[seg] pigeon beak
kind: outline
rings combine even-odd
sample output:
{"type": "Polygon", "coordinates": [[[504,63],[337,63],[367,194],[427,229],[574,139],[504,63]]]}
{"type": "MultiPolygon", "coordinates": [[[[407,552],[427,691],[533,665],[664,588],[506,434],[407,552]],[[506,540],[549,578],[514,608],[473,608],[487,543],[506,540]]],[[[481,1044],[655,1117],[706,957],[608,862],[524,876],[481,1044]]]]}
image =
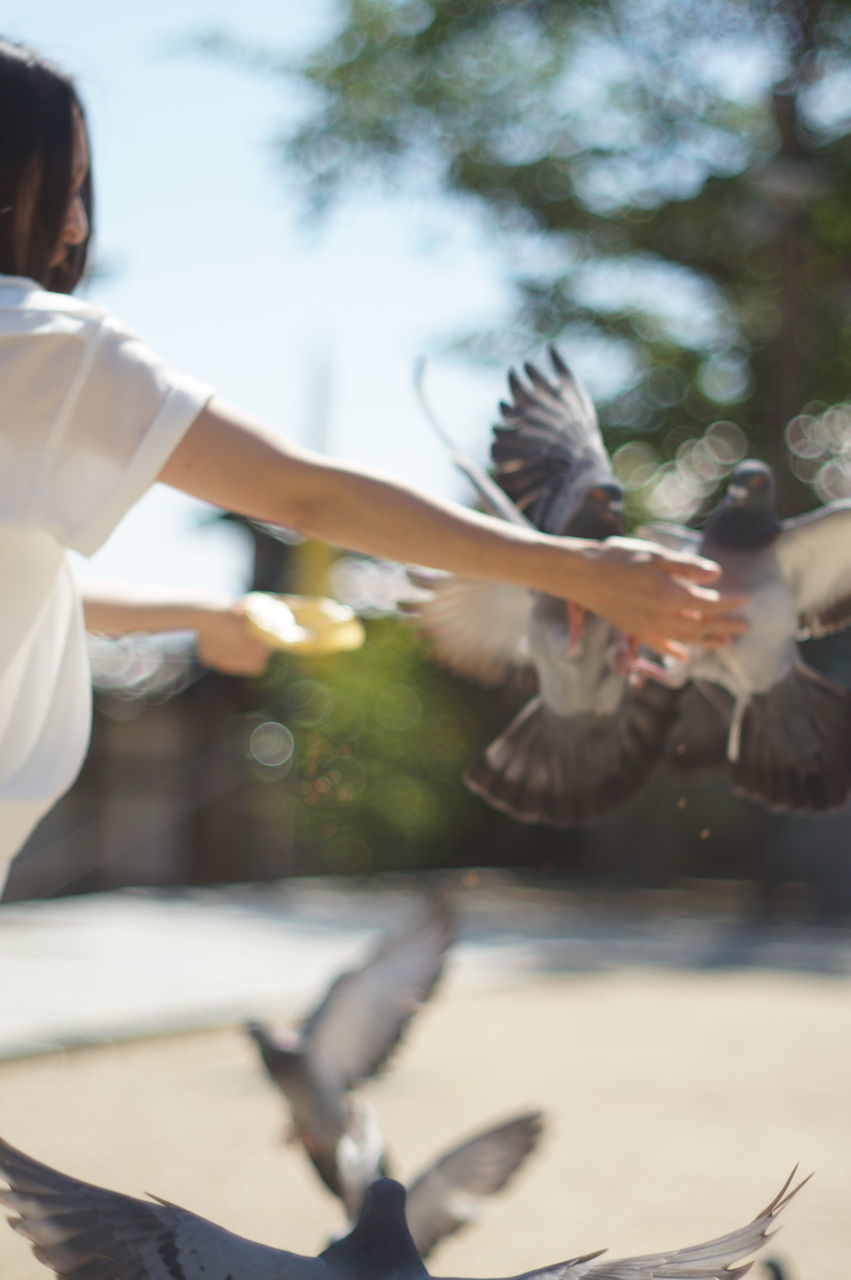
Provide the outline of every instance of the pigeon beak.
{"type": "Polygon", "coordinates": [[[731,484],[727,490],[727,496],[734,505],[740,505],[749,497],[749,490],[747,486],[739,484],[731,484]]]}

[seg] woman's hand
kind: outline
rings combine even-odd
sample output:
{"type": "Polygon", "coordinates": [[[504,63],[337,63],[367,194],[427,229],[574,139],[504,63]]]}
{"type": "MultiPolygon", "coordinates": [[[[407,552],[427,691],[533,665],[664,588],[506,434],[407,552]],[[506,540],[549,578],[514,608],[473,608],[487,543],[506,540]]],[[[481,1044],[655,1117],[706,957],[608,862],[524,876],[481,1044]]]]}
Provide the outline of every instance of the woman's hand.
{"type": "Polygon", "coordinates": [[[611,538],[599,544],[587,545],[584,553],[589,572],[575,596],[578,603],[613,622],[622,631],[658,653],[680,659],[686,656],[684,646],[721,647],[745,631],[748,624],[735,613],[747,602],[747,596],[722,593],[710,586],[720,578],[720,567],[712,561],[671,551],[636,538],[611,538]]]}
{"type": "Polygon", "coordinates": [[[237,676],[258,676],[264,671],[272,648],[250,630],[244,614],[241,599],[227,604],[213,605],[206,611],[200,609],[195,624],[198,654],[203,664],[222,673],[237,676]]]}

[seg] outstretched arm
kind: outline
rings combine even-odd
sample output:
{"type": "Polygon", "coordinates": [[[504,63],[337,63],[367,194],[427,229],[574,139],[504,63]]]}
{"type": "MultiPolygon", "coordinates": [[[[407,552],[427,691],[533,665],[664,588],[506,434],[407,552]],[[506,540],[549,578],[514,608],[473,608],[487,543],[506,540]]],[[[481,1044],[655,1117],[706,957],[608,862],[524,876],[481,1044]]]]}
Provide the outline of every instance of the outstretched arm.
{"type": "Polygon", "coordinates": [[[721,597],[706,585],[716,580],[719,569],[710,562],[626,539],[602,544],[573,538],[556,538],[430,498],[393,479],[318,455],[281,440],[273,431],[215,398],[196,420],[160,473],[159,480],[224,508],[288,527],[335,545],[372,555],[444,569],[465,577],[502,581],[567,598],[601,615],[658,652],[680,654],[679,644],[721,645],[743,630],[745,624],[733,615],[742,597],[721,597]]]}
{"type": "Polygon", "coordinates": [[[115,636],[139,632],[163,632],[188,629],[196,631],[198,654],[205,665],[230,675],[257,675],[263,671],[269,656],[270,648],[248,630],[240,599],[225,592],[141,587],[84,580],[80,581],[86,627],[89,631],[115,636]]]}

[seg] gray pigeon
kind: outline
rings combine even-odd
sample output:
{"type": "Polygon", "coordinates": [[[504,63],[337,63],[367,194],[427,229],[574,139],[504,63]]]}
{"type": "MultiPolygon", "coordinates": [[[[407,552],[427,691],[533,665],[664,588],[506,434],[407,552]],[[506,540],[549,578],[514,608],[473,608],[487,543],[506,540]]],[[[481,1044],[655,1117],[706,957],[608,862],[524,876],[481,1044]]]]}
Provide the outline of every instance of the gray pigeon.
{"type": "MultiPolygon", "coordinates": [[[[63,1280],[418,1280],[428,1274],[408,1230],[405,1217],[405,1188],[386,1178],[370,1186],[358,1221],[351,1233],[313,1258],[265,1246],[231,1233],[201,1217],[163,1200],[148,1202],[88,1184],[54,1170],[0,1141],[0,1171],[11,1190],[0,1190],[0,1201],[19,1216],[9,1220],[13,1228],[32,1242],[36,1258],[63,1280]]],[[[759,1250],[772,1234],[773,1221],[804,1182],[790,1190],[791,1177],[771,1203],[749,1225],[704,1244],[652,1255],[600,1263],[601,1250],[532,1271],[514,1280],[730,1280],[745,1275],[751,1264],[733,1265],[759,1250]]]]}
{"type": "MultiPolygon", "coordinates": [[[[542,1117],[538,1111],[518,1116],[500,1125],[479,1133],[443,1153],[408,1184],[406,1214],[408,1226],[420,1256],[425,1260],[440,1240],[475,1221],[480,1213],[482,1200],[502,1190],[536,1146],[542,1130],[542,1117]]],[[[363,1161],[355,1163],[353,1186],[344,1159],[338,1161],[345,1192],[344,1196],[351,1222],[357,1218],[369,1183],[363,1181],[363,1161]]]]}
{"type": "MultiPolygon", "coordinates": [[[[662,759],[669,730],[675,717],[678,695],[654,682],[637,687],[629,681],[629,645],[623,634],[605,620],[556,598],[517,587],[413,571],[410,579],[432,596],[409,607],[431,642],[436,657],[457,673],[490,685],[503,685],[513,673],[533,671],[538,689],[467,775],[467,785],[494,807],[523,822],[565,827],[594,821],[638,792],[662,759]]],[[[622,489],[613,476],[592,403],[581,384],[551,347],[552,377],[546,379],[533,364],[525,364],[526,384],[512,371],[508,378],[513,400],[500,406],[503,425],[495,427],[492,451],[497,485],[468,461],[463,467],[492,511],[553,534],[600,540],[622,533],[622,489]]]]}
{"type": "Polygon", "coordinates": [[[385,1171],[382,1135],[369,1106],[351,1092],[357,1084],[378,1074],[385,1066],[413,1016],[432,993],[442,972],[446,952],[454,937],[454,913],[444,893],[429,897],[400,930],[383,937],[360,968],[338,976],[296,1033],[276,1033],[254,1020],[245,1027],[256,1043],[268,1075],[288,1100],[292,1121],[290,1140],[300,1142],[326,1186],[355,1212],[365,1188],[385,1171]],[[340,1159],[348,1170],[347,1179],[341,1179],[340,1159]]]}
{"type": "Polygon", "coordinates": [[[742,614],[751,623],[747,631],[719,650],[696,650],[684,666],[671,665],[661,678],[676,684],[690,681],[680,704],[680,715],[672,735],[672,759],[685,769],[727,762],[732,790],[773,810],[801,814],[827,813],[843,807],[851,790],[851,692],[823,677],[801,661],[795,641],[835,631],[851,623],[851,502],[836,502],[796,519],[777,519],[772,471],[764,463],[749,459],[735,467],[726,494],[701,533],[675,525],[648,525],[645,532],[656,540],[683,550],[693,550],[722,564],[721,589],[749,594],[742,614]]]}

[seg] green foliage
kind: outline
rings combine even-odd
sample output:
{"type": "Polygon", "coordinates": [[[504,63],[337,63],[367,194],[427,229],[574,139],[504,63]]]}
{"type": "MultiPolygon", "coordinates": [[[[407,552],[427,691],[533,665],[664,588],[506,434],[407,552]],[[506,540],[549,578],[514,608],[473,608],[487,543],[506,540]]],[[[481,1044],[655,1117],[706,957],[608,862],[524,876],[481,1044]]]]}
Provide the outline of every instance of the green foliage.
{"type": "MultiPolygon", "coordinates": [[[[600,412],[617,471],[627,485],[630,514],[689,519],[707,504],[736,459],[754,452],[776,465],[782,514],[851,492],[851,0],[338,0],[335,29],[299,64],[216,37],[208,47],[305,87],[307,107],[300,124],[281,142],[281,159],[316,212],[374,184],[430,197],[440,193],[485,222],[516,285],[517,312],[509,334],[478,334],[469,349],[502,362],[517,360],[532,343],[556,339],[568,360],[582,347],[625,372],[600,412]],[[516,260],[537,265],[514,274],[516,260]]],[[[657,858],[660,878],[689,866],[756,866],[782,852],[781,819],[696,785],[686,805],[682,787],[663,783],[592,832],[555,833],[513,825],[466,796],[460,779],[481,746],[508,718],[497,697],[454,681],[429,662],[412,632],[388,621],[372,623],[363,652],[307,663],[280,660],[269,686],[269,711],[296,735],[287,787],[276,787],[271,766],[261,800],[338,871],[444,860],[480,823],[476,851],[493,860],[499,834],[516,863],[594,864],[640,876],[657,858]]]]}
{"type": "MultiPolygon", "coordinates": [[[[780,467],[781,503],[788,512],[812,500],[786,464],[783,428],[807,406],[846,399],[851,385],[851,223],[847,212],[851,193],[851,3],[841,0],[340,0],[335,31],[300,65],[283,72],[309,88],[310,108],[282,146],[282,157],[318,207],[341,198],[374,176],[421,193],[440,191],[479,205],[504,243],[509,271],[518,236],[548,244],[537,273],[516,279],[518,313],[509,351],[499,335],[483,335],[479,348],[503,360],[534,340],[558,338],[566,354],[591,343],[603,360],[609,350],[629,372],[602,417],[625,440],[646,439],[662,464],[673,465],[683,437],[699,440],[716,419],[732,416],[745,432],[747,447],[780,467]],[[680,443],[668,441],[673,421],[680,443]]],[[[669,516],[690,516],[708,495],[683,475],[680,506],[656,502],[652,485],[644,503],[669,516]]],[[[811,481],[821,497],[829,496],[816,475],[811,481]]]]}
{"type": "Polygon", "coordinates": [[[289,769],[270,769],[256,794],[262,813],[275,821],[288,819],[296,845],[307,847],[322,858],[330,872],[361,872],[387,866],[425,865],[442,860],[469,829],[476,804],[463,788],[462,779],[481,738],[485,696],[453,679],[428,659],[414,628],[393,618],[368,621],[368,641],[360,651],[307,659],[279,656],[265,682],[265,713],[287,727],[296,741],[289,769]],[[287,778],[284,786],[275,785],[279,777],[287,778]]]}

